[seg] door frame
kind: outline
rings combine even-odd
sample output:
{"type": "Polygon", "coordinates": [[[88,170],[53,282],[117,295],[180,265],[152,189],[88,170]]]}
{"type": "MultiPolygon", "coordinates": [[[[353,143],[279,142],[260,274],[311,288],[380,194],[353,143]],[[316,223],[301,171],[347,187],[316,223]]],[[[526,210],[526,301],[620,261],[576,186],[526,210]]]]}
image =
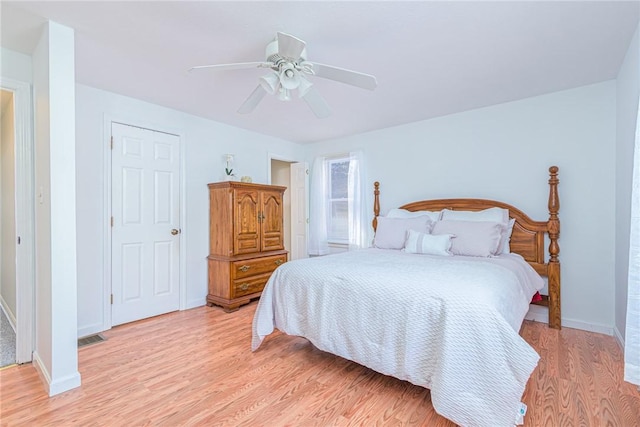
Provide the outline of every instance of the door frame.
{"type": "Polygon", "coordinates": [[[125,125],[173,135],[179,138],[180,167],[179,176],[179,184],[180,194],[179,201],[180,223],[179,227],[181,231],[179,238],[180,247],[179,256],[179,311],[187,309],[186,268],[186,248],[188,231],[185,220],[187,211],[186,200],[186,185],[184,175],[186,170],[185,163],[185,131],[136,118],[105,114],[103,124],[104,168],[104,215],[103,219],[104,229],[103,298],[103,330],[111,329],[112,325],[111,300],[112,286],[112,259],[111,254],[112,248],[111,227],[110,220],[112,213],[112,190],[111,127],[113,122],[125,125]]]}
{"type": "MultiPolygon", "coordinates": [[[[295,159],[290,156],[286,156],[268,152],[267,155],[267,183],[272,185],[272,167],[271,169],[272,160],[280,161],[289,163],[290,165],[296,163],[305,163],[306,160],[295,159]]],[[[293,235],[293,225],[291,222],[288,224],[284,224],[289,226],[289,234],[292,239],[293,235]]],[[[309,208],[308,204],[308,200],[309,195],[307,193],[307,200],[304,202],[307,203],[306,209],[307,213],[309,208]]],[[[308,226],[307,228],[307,240],[308,238],[308,226]]],[[[287,190],[291,192],[291,188],[287,190]]]]}
{"type": "Polygon", "coordinates": [[[15,208],[16,222],[16,235],[20,236],[21,244],[16,249],[16,324],[16,363],[24,363],[31,362],[35,339],[35,195],[34,184],[35,168],[34,163],[35,149],[33,135],[33,123],[32,84],[4,77],[0,77],[0,88],[13,92],[14,104],[15,184],[16,204],[15,208]]]}

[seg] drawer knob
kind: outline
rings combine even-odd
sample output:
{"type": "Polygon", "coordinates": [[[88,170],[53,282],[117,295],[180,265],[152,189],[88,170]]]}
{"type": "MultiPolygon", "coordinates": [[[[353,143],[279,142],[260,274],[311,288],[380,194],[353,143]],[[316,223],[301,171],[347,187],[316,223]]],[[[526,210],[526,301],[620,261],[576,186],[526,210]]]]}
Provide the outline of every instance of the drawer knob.
{"type": "Polygon", "coordinates": [[[283,262],[283,260],[279,259],[275,261],[275,264],[278,266],[282,264],[283,262]]]}
{"type": "Polygon", "coordinates": [[[248,289],[249,285],[246,283],[245,283],[240,286],[240,287],[242,291],[246,291],[248,289]]]}
{"type": "Polygon", "coordinates": [[[249,271],[250,267],[249,265],[244,265],[240,267],[239,266],[239,270],[241,270],[243,272],[249,271]]]}

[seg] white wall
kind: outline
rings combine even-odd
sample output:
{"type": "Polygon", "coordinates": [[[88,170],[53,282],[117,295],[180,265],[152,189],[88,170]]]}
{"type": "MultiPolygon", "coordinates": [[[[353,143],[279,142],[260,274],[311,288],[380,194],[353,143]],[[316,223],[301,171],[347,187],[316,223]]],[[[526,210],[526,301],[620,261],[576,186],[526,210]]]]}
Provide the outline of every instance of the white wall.
{"type": "Polygon", "coordinates": [[[32,83],[33,79],[32,64],[31,56],[0,47],[0,75],[4,78],[14,79],[23,82],[32,83]]]}
{"type": "Polygon", "coordinates": [[[615,321],[616,335],[620,341],[624,342],[626,323],[628,282],[630,216],[631,212],[631,195],[634,145],[640,88],[640,25],[632,39],[625,58],[616,80],[617,122],[616,157],[616,224],[615,289],[615,321]]]}
{"type": "Polygon", "coordinates": [[[34,362],[44,380],[49,395],[54,395],[80,385],[80,375],[78,371],[77,343],[76,234],[75,170],[75,108],[74,33],[71,29],[49,21],[44,27],[41,37],[33,54],[33,78],[35,101],[35,185],[37,196],[35,213],[36,225],[36,332],[34,362]]]}
{"type": "Polygon", "coordinates": [[[110,135],[110,128],[104,129],[112,119],[121,122],[164,131],[180,135],[184,150],[183,168],[184,180],[183,194],[186,217],[182,218],[182,242],[186,247],[186,270],[183,276],[187,294],[184,309],[204,305],[207,292],[207,271],[206,260],[209,245],[208,228],[208,194],[207,183],[219,181],[224,173],[223,153],[234,153],[234,170],[237,176],[250,175],[256,183],[268,183],[268,153],[274,152],[292,159],[303,159],[302,147],[286,141],[251,132],[134,99],[82,85],[76,85],[76,157],[78,276],[78,335],[82,336],[101,331],[108,327],[109,308],[105,295],[105,246],[106,220],[105,167],[107,163],[106,136],[110,135]]]}
{"type": "Polygon", "coordinates": [[[616,86],[614,80],[602,83],[391,128],[345,138],[317,143],[308,147],[308,160],[311,164],[315,156],[340,153],[359,148],[364,151],[367,177],[373,192],[373,181],[381,181],[381,208],[383,214],[392,208],[408,202],[424,199],[470,197],[500,200],[520,208],[534,219],[544,220],[548,219],[548,166],[559,165],[561,234],[559,239],[562,268],[562,314],[564,325],[609,333],[613,332],[614,310],[615,190],[616,86]]]}
{"type": "MultiPolygon", "coordinates": [[[[14,323],[17,315],[16,306],[16,230],[15,211],[15,137],[14,114],[13,98],[2,112],[0,129],[1,133],[0,138],[0,192],[1,196],[0,211],[0,243],[2,247],[0,254],[0,294],[4,306],[8,311],[9,317],[14,323]]],[[[11,99],[14,96],[9,92],[11,99]]]]}

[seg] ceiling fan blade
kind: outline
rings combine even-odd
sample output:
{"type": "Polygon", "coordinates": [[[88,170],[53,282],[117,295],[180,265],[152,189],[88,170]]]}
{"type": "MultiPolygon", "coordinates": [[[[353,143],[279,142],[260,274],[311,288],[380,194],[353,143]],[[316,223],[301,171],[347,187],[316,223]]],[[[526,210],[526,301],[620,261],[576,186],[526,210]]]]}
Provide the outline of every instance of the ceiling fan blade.
{"type": "Polygon", "coordinates": [[[316,116],[319,118],[324,118],[328,117],[331,113],[330,109],[328,105],[324,99],[315,88],[316,87],[310,86],[302,97],[316,116]]]}
{"type": "Polygon", "coordinates": [[[189,69],[188,71],[192,71],[202,69],[211,69],[215,71],[220,71],[241,69],[258,68],[270,68],[274,64],[267,62],[248,62],[244,63],[218,64],[210,65],[196,66],[189,69]]]}
{"type": "Polygon", "coordinates": [[[264,88],[259,84],[251,94],[245,101],[238,110],[238,113],[242,114],[246,114],[252,112],[264,97],[267,93],[264,88]]]}
{"type": "Polygon", "coordinates": [[[277,32],[278,50],[278,55],[284,58],[288,58],[296,62],[300,57],[306,45],[305,42],[295,37],[285,33],[277,32]]]}
{"type": "Polygon", "coordinates": [[[314,74],[319,77],[329,79],[351,85],[370,90],[377,88],[377,81],[375,76],[323,64],[312,62],[314,74]]]}

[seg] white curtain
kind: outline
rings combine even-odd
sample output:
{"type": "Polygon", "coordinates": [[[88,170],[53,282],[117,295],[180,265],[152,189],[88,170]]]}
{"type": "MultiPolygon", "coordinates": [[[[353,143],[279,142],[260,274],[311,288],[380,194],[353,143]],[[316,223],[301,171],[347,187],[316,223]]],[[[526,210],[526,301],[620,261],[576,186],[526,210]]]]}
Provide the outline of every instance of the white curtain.
{"type": "Polygon", "coordinates": [[[327,183],[327,170],[324,157],[319,157],[314,160],[310,183],[310,202],[309,247],[309,255],[325,255],[329,253],[327,226],[327,196],[328,192],[327,183]]]}
{"type": "Polygon", "coordinates": [[[349,235],[349,250],[364,248],[369,246],[370,237],[369,234],[370,224],[373,214],[367,211],[367,191],[364,185],[366,181],[364,178],[363,155],[362,151],[356,151],[349,154],[348,190],[349,206],[348,213],[349,235]]]}
{"type": "Polygon", "coordinates": [[[640,107],[639,105],[635,137],[631,216],[629,267],[625,347],[625,366],[624,373],[625,381],[640,385],[640,107]]]}

